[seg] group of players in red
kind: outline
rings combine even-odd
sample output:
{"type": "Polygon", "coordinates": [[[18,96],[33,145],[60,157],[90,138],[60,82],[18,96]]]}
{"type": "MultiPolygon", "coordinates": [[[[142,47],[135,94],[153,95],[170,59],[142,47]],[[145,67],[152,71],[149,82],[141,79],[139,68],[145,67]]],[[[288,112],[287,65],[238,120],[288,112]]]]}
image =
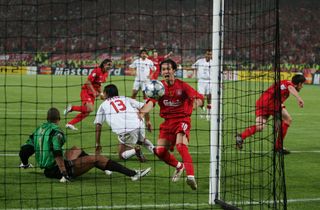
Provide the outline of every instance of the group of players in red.
{"type": "MultiPolygon", "coordinates": [[[[171,181],[177,182],[185,169],[187,177],[186,182],[193,190],[197,190],[197,184],[194,175],[194,169],[192,159],[188,149],[191,125],[191,115],[193,110],[204,105],[204,96],[200,94],[187,83],[175,77],[175,73],[177,69],[177,64],[171,59],[152,59],[157,69],[152,79],[157,79],[159,74],[163,77],[162,82],[165,88],[165,94],[158,100],[147,98],[145,105],[139,112],[139,116],[142,120],[145,114],[151,111],[157,102],[160,107],[160,117],[164,119],[160,126],[160,130],[157,145],[154,150],[154,154],[160,159],[170,166],[175,167],[175,171],[171,181]],[[178,161],[174,155],[169,151],[173,151],[175,146],[182,159],[182,162],[178,161]]],[[[279,135],[275,145],[275,151],[279,152],[288,153],[283,147],[283,140],[292,121],[291,117],[283,104],[290,94],[295,96],[300,107],[303,107],[304,103],[298,92],[301,90],[306,79],[303,75],[295,75],[291,81],[283,80],[267,89],[256,102],[256,124],[249,127],[240,134],[236,134],[236,147],[242,150],[244,140],[264,128],[269,117],[278,114],[282,116],[281,126],[278,127],[279,135]],[[275,100],[278,94],[280,100],[275,100]],[[279,95],[277,90],[281,90],[279,95]]],[[[81,96],[82,106],[68,106],[64,113],[65,115],[73,111],[81,112],[77,116],[66,124],[66,127],[73,130],[78,130],[73,126],[89,115],[94,109],[94,105],[96,97],[103,97],[101,90],[101,83],[105,83],[108,76],[108,72],[112,66],[112,61],[106,58],[101,65],[93,70],[85,83],[82,87],[81,96]]]]}

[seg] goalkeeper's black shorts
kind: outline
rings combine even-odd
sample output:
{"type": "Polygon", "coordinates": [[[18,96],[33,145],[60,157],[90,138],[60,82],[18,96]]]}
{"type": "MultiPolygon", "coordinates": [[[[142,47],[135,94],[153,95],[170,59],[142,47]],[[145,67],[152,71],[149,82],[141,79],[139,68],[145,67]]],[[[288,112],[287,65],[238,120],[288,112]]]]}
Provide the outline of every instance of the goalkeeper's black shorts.
{"type": "MultiPolygon", "coordinates": [[[[44,171],[45,176],[48,178],[54,178],[61,179],[62,177],[62,175],[58,166],[59,165],[56,165],[50,168],[46,168],[44,171]]],[[[64,160],[65,166],[69,177],[72,178],[74,173],[73,167],[74,165],[72,161],[70,160],[64,160]]]]}

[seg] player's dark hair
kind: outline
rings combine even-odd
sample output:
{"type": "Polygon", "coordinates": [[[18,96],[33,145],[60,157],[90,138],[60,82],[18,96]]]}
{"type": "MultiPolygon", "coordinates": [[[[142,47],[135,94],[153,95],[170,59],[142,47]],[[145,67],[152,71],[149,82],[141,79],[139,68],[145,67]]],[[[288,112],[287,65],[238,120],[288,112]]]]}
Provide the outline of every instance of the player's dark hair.
{"type": "Polygon", "coordinates": [[[299,83],[303,83],[307,80],[306,79],[303,75],[299,74],[295,75],[291,78],[293,79],[291,80],[294,85],[298,85],[299,83]]]}
{"type": "Polygon", "coordinates": [[[108,85],[104,87],[104,91],[106,94],[108,99],[109,98],[116,96],[119,96],[117,87],[115,86],[117,85],[111,84],[108,85]]]}
{"type": "Polygon", "coordinates": [[[146,51],[148,50],[144,48],[140,50],[139,55],[139,56],[143,53],[141,52],[149,53],[146,51]]]}
{"type": "Polygon", "coordinates": [[[60,113],[58,109],[53,107],[49,109],[47,113],[47,121],[50,122],[54,123],[60,120],[60,113]]]}
{"type": "Polygon", "coordinates": [[[104,64],[111,62],[113,61],[110,59],[106,59],[104,60],[103,60],[99,66],[101,69],[104,68],[104,64]]]}
{"type": "Polygon", "coordinates": [[[165,60],[160,63],[160,66],[161,68],[164,63],[170,64],[172,68],[176,71],[177,70],[177,66],[176,62],[171,59],[167,59],[165,60]]]}

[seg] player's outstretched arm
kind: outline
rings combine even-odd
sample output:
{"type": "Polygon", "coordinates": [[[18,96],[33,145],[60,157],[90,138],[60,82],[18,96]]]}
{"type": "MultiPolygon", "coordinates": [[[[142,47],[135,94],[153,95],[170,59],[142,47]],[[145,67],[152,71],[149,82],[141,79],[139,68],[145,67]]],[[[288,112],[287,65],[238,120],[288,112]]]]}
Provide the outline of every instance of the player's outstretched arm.
{"type": "Polygon", "coordinates": [[[169,58],[173,53],[171,50],[169,53],[164,56],[165,59],[169,58]]]}
{"type": "Polygon", "coordinates": [[[299,107],[302,108],[303,108],[304,105],[304,101],[303,100],[300,96],[298,92],[295,88],[296,87],[290,86],[289,85],[288,89],[290,93],[291,94],[296,97],[298,104],[299,107]]]}
{"type": "Polygon", "coordinates": [[[101,138],[101,131],[102,125],[98,123],[97,122],[95,132],[96,146],[95,153],[96,155],[100,155],[101,154],[101,150],[102,150],[100,138],[101,138]]]}
{"type": "Polygon", "coordinates": [[[138,116],[140,120],[143,120],[146,114],[150,112],[154,106],[154,102],[151,100],[149,100],[139,111],[138,116]]]}
{"type": "Polygon", "coordinates": [[[150,117],[149,113],[146,113],[144,118],[145,120],[146,126],[148,131],[151,132],[152,132],[153,127],[151,121],[150,122],[150,117]]]}

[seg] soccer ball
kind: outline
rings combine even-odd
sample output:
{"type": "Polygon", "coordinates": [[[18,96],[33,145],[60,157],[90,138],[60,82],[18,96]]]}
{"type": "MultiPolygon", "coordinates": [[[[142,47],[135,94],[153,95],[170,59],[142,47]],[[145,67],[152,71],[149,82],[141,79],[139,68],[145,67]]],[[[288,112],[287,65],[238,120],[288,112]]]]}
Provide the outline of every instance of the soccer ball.
{"type": "Polygon", "coordinates": [[[145,93],[147,97],[151,98],[158,99],[164,95],[165,91],[164,85],[159,81],[157,80],[152,80],[146,84],[145,93]]]}

